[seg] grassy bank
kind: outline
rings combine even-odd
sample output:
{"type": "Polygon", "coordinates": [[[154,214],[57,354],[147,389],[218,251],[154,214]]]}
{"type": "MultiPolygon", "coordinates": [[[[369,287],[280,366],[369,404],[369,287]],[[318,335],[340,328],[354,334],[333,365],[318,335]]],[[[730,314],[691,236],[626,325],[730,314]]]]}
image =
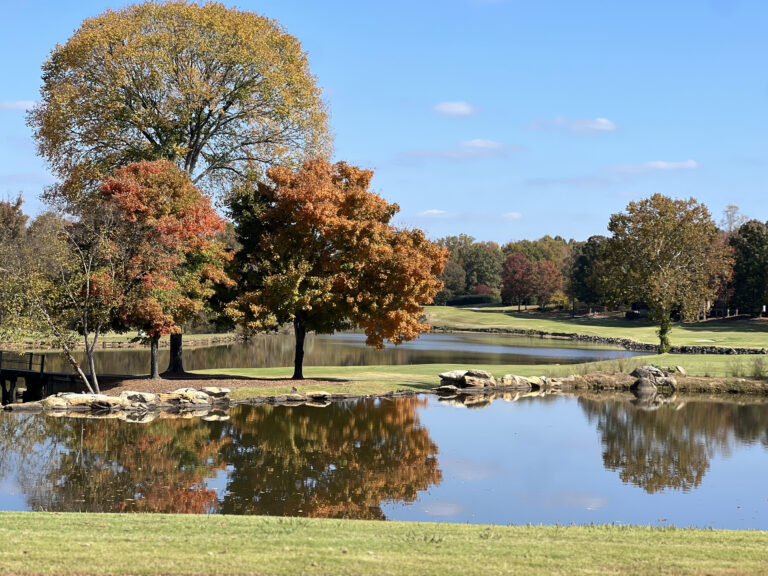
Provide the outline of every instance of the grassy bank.
{"type": "Polygon", "coordinates": [[[760,574],[768,563],[768,532],[696,530],[614,526],[499,526],[218,516],[0,513],[0,574],[362,574],[423,575],[476,574],[760,574]]]}
{"type": "MultiPolygon", "coordinates": [[[[427,318],[434,327],[449,329],[508,329],[540,331],[554,333],[575,333],[594,336],[631,339],[635,341],[654,344],[658,343],[656,327],[641,321],[630,321],[615,318],[569,317],[556,318],[516,312],[516,308],[486,308],[474,309],[443,306],[431,306],[426,308],[427,318]]],[[[733,347],[768,347],[768,322],[760,320],[738,320],[734,321],[711,321],[699,323],[674,324],[671,334],[672,345],[711,345],[733,347]]]]}
{"type": "MultiPolygon", "coordinates": [[[[572,375],[584,375],[597,372],[608,374],[631,372],[634,367],[645,364],[652,364],[666,368],[681,366],[692,376],[707,377],[732,381],[734,385],[726,389],[730,391],[759,392],[764,391],[765,385],[761,383],[737,383],[738,379],[768,378],[768,360],[761,356],[701,355],[678,355],[666,354],[570,365],[491,365],[433,364],[378,366],[309,366],[304,369],[305,377],[322,381],[318,383],[296,384],[299,394],[323,388],[326,380],[328,391],[360,395],[377,394],[400,390],[425,391],[439,385],[438,374],[447,370],[477,368],[486,370],[498,377],[508,373],[524,376],[544,376],[562,377],[572,375]]],[[[200,374],[224,375],[254,378],[274,379],[273,386],[256,386],[234,389],[232,395],[234,399],[289,393],[293,384],[285,381],[292,375],[292,367],[276,368],[216,369],[196,371],[200,374]]],[[[726,391],[717,382],[713,382],[713,391],[726,391]]]]}

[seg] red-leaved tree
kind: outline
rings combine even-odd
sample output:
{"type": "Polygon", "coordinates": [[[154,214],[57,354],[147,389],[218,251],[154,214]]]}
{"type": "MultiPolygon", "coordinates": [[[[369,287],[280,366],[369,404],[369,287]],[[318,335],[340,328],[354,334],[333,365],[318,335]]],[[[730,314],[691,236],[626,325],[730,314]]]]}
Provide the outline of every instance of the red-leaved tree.
{"type": "Polygon", "coordinates": [[[119,309],[122,323],[144,329],[151,346],[151,377],[159,377],[158,343],[161,336],[181,333],[183,324],[200,310],[213,291],[213,283],[230,283],[224,271],[224,264],[230,257],[215,234],[224,229],[224,220],[214,211],[210,198],[193,185],[188,175],[167,160],[138,162],[116,170],[102,185],[100,201],[110,206],[119,214],[125,228],[120,236],[121,244],[113,243],[112,248],[116,255],[122,252],[123,272],[118,276],[101,275],[96,284],[99,290],[123,299],[119,309]],[[125,281],[140,280],[137,286],[129,292],[125,290],[125,281]]]}
{"type": "Polygon", "coordinates": [[[514,253],[509,255],[504,265],[502,272],[502,292],[501,290],[502,301],[506,304],[510,304],[517,303],[519,311],[523,302],[529,299],[534,293],[534,282],[535,280],[533,266],[526,256],[521,253],[514,253]]]}

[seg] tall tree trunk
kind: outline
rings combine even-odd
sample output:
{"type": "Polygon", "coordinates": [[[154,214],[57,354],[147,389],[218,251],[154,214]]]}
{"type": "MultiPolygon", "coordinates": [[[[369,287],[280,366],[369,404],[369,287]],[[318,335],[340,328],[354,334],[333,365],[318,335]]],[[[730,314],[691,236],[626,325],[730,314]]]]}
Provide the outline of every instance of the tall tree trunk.
{"type": "Polygon", "coordinates": [[[303,368],[304,348],[304,344],[306,329],[304,319],[297,316],[294,320],[295,346],[294,373],[292,377],[294,379],[303,379],[303,368]]]}
{"type": "Polygon", "coordinates": [[[182,356],[182,334],[170,334],[170,358],[167,373],[175,374],[179,374],[184,372],[182,356]]]}
{"type": "Polygon", "coordinates": [[[150,365],[151,363],[150,378],[155,379],[160,378],[159,367],[159,343],[160,335],[154,335],[151,340],[150,345],[150,365]]]}
{"type": "Polygon", "coordinates": [[[671,346],[669,338],[669,333],[671,329],[671,319],[668,311],[664,311],[660,316],[659,321],[659,328],[657,332],[659,339],[658,353],[661,354],[669,352],[671,346]]]}
{"type": "Polygon", "coordinates": [[[94,393],[100,393],[100,389],[95,364],[95,352],[98,336],[98,332],[95,332],[92,342],[89,342],[89,338],[87,334],[84,335],[85,343],[85,348],[89,369],[92,386],[94,393]]]}

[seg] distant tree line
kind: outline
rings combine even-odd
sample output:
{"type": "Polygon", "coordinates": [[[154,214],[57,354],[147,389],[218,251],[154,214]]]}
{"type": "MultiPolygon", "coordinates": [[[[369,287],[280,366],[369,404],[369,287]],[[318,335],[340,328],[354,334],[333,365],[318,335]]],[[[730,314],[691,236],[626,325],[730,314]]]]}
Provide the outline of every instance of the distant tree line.
{"type": "Polygon", "coordinates": [[[694,199],[676,200],[657,194],[645,200],[628,204],[627,211],[612,215],[608,226],[610,235],[595,235],[584,241],[566,240],[560,236],[544,236],[538,239],[513,241],[500,246],[493,242],[480,242],[468,235],[450,236],[437,240],[451,253],[442,275],[444,285],[435,302],[450,305],[502,304],[516,306],[533,305],[584,312],[596,308],[625,306],[647,311],[649,318],[659,326],[662,349],[670,346],[666,337],[672,319],[698,320],[713,315],[744,314],[762,316],[768,303],[768,223],[747,219],[734,204],[727,206],[718,227],[705,206],[694,199]]]}

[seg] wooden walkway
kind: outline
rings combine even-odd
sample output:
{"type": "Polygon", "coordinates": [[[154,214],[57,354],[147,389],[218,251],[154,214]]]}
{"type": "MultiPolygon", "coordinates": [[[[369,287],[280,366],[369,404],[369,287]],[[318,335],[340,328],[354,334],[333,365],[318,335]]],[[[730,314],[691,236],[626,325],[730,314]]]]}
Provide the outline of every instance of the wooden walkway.
{"type": "Polygon", "coordinates": [[[0,350],[0,389],[2,393],[2,405],[16,402],[18,384],[20,379],[24,381],[25,391],[23,397],[24,401],[39,400],[46,396],[62,392],[72,392],[81,390],[81,384],[76,375],[67,373],[57,373],[45,372],[45,358],[43,354],[10,352],[0,350]]]}

